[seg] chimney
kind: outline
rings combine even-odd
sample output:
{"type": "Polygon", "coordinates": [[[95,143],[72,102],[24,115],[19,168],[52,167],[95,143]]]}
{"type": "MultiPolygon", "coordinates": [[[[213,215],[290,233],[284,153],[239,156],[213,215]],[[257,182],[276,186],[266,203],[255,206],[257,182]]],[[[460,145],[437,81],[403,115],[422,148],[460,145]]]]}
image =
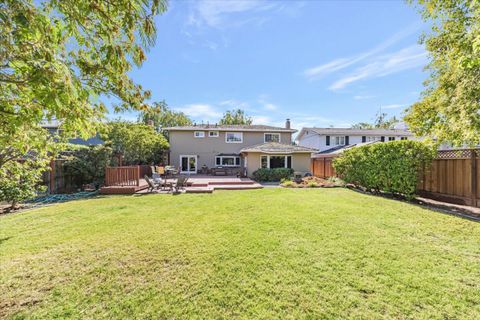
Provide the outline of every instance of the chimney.
{"type": "Polygon", "coordinates": [[[290,119],[286,119],[285,128],[287,129],[291,129],[291,126],[290,119]]]}

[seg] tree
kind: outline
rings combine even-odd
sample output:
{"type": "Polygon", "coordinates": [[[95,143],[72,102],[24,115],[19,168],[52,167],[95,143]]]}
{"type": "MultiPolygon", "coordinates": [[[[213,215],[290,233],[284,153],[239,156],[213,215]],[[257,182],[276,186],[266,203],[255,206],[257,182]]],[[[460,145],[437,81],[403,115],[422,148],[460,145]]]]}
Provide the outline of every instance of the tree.
{"type": "Polygon", "coordinates": [[[139,121],[149,125],[149,121],[153,121],[153,124],[156,129],[159,130],[164,127],[183,126],[191,125],[192,123],[191,119],[183,112],[175,112],[169,108],[165,101],[159,102],[154,102],[152,106],[147,110],[141,112],[138,118],[139,121]]]}
{"type": "Polygon", "coordinates": [[[57,152],[62,145],[54,142],[54,137],[47,134],[46,130],[36,127],[30,128],[26,126],[22,126],[13,134],[6,134],[0,130],[0,201],[5,201],[11,203],[11,209],[15,208],[18,202],[33,197],[36,193],[42,189],[38,183],[41,179],[43,172],[48,169],[48,165],[50,154],[57,152]]]}
{"type": "Polygon", "coordinates": [[[237,110],[230,110],[225,112],[222,118],[219,123],[221,125],[251,125],[253,121],[251,117],[247,116],[244,111],[240,109],[235,109],[237,110]]]}
{"type": "Polygon", "coordinates": [[[67,136],[80,136],[84,138],[95,134],[99,120],[108,110],[98,97],[103,96],[116,97],[118,102],[112,106],[116,111],[130,108],[141,110],[147,107],[142,102],[151,94],[132,81],[128,75],[133,66],[140,66],[146,58],[145,50],[154,43],[156,34],[154,17],[166,10],[166,0],[133,0],[111,1],[85,0],[5,0],[0,3],[0,29],[2,33],[0,40],[0,127],[4,134],[8,134],[14,137],[17,131],[24,126],[36,126],[44,119],[56,119],[62,121],[62,133],[67,136]]]}
{"type": "Polygon", "coordinates": [[[430,137],[438,142],[448,142],[457,146],[466,145],[476,145],[480,143],[480,2],[468,0],[419,0],[417,3],[423,18],[432,23],[432,31],[422,37],[421,42],[425,45],[430,57],[430,61],[426,69],[430,71],[430,77],[425,83],[425,87],[420,100],[409,108],[405,119],[412,131],[417,135],[430,137]]]}
{"type": "Polygon", "coordinates": [[[391,129],[400,121],[394,116],[388,119],[386,113],[378,112],[375,119],[373,124],[365,122],[362,122],[352,125],[352,128],[357,129],[373,129],[377,128],[386,129],[391,129]]]}
{"type": "Polygon", "coordinates": [[[158,163],[163,161],[167,149],[169,145],[166,139],[163,135],[156,132],[153,127],[142,124],[134,123],[123,121],[113,121],[108,124],[106,132],[102,134],[102,138],[106,141],[107,146],[111,147],[114,155],[121,156],[125,165],[158,163]]]}

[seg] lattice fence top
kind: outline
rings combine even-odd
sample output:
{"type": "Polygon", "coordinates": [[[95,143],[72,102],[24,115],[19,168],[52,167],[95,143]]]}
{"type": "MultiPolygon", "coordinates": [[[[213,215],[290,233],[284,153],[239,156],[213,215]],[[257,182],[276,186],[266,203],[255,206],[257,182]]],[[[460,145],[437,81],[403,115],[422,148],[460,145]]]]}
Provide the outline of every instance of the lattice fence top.
{"type": "Polygon", "coordinates": [[[454,150],[444,150],[438,151],[438,153],[436,159],[457,159],[468,158],[472,157],[472,153],[474,153],[478,157],[480,153],[480,149],[456,149],[454,150]]]}

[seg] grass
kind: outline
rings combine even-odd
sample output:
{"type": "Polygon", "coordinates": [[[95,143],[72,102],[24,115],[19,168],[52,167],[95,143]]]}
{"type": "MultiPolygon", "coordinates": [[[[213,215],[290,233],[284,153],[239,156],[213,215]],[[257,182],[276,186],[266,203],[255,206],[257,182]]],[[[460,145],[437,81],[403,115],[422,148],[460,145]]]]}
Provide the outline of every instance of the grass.
{"type": "Polygon", "coordinates": [[[216,192],[211,195],[153,195],[137,197],[108,197],[77,201],[0,217],[0,318],[169,318],[261,318],[265,319],[334,318],[368,319],[385,318],[413,319],[480,318],[480,224],[435,212],[405,203],[361,194],[343,189],[263,189],[265,190],[216,192]]]}

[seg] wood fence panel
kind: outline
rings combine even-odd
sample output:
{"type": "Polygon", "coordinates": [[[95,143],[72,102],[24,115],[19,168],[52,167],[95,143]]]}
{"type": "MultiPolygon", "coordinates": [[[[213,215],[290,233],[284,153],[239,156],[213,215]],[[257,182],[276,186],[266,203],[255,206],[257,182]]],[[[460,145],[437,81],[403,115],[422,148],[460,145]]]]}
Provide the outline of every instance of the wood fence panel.
{"type": "Polygon", "coordinates": [[[123,166],[121,167],[106,167],[105,174],[105,186],[140,186],[140,166],[123,166]]]}
{"type": "Polygon", "coordinates": [[[317,158],[312,158],[312,164],[311,166],[313,175],[320,178],[326,178],[335,176],[335,171],[333,167],[333,157],[319,157],[317,158]]]}

